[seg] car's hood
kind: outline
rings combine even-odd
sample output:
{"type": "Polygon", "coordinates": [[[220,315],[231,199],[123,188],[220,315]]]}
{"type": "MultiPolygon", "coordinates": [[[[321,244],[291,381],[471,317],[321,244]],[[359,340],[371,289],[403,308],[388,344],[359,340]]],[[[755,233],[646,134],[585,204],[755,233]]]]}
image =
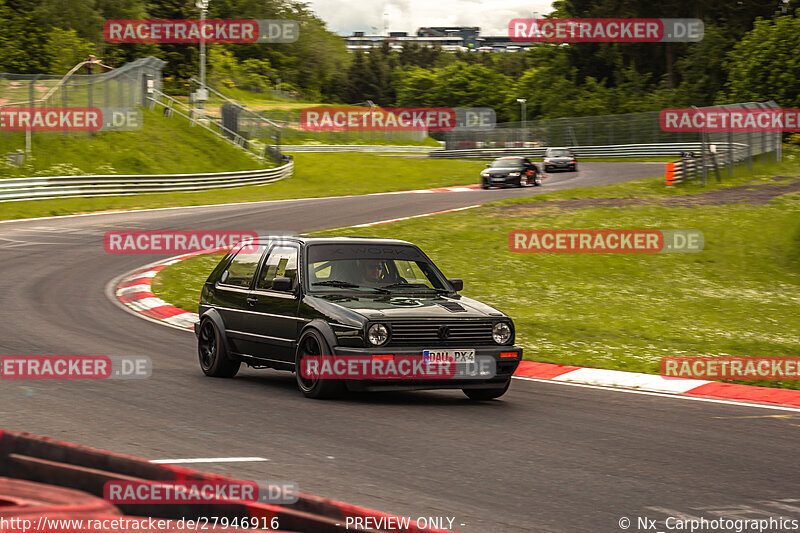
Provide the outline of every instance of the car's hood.
{"type": "Polygon", "coordinates": [[[490,169],[486,169],[482,172],[491,176],[505,176],[512,172],[521,172],[521,169],[515,168],[492,168],[490,169]]]}
{"type": "Polygon", "coordinates": [[[461,296],[452,297],[441,295],[417,294],[404,294],[398,291],[392,294],[332,294],[307,296],[308,304],[319,309],[323,307],[330,313],[336,306],[345,314],[356,313],[368,319],[413,319],[417,318],[450,319],[501,317],[505,315],[499,311],[478,301],[461,296]]]}

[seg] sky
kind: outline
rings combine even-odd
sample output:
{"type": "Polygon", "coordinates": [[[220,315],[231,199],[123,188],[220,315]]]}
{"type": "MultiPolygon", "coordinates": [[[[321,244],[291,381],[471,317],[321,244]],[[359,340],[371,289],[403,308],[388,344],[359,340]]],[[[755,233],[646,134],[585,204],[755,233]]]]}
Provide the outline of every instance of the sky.
{"type": "Polygon", "coordinates": [[[369,34],[384,34],[385,18],[388,18],[388,31],[406,31],[412,36],[420,26],[480,26],[482,35],[508,35],[508,21],[514,18],[532,18],[535,11],[541,16],[552,11],[552,0],[448,0],[310,0],[309,4],[318,16],[326,22],[329,30],[342,35],[351,35],[353,31],[363,31],[369,34]]]}

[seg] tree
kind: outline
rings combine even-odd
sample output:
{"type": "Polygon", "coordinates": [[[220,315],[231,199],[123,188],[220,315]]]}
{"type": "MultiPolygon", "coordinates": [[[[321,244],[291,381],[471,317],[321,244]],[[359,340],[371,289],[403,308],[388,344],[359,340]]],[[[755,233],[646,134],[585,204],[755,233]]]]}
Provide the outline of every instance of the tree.
{"type": "Polygon", "coordinates": [[[726,98],[729,102],[742,101],[761,101],[773,99],[783,107],[800,107],[800,10],[795,16],[787,15],[779,16],[772,20],[759,19],[752,30],[738,43],[728,55],[729,79],[726,98]]]}

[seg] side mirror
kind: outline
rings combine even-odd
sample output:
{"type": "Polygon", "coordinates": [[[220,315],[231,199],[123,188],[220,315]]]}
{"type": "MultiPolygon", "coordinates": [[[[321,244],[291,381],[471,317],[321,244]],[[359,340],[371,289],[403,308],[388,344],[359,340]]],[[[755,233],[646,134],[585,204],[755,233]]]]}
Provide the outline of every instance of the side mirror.
{"type": "Polygon", "coordinates": [[[489,168],[491,165],[491,163],[488,163],[484,166],[487,168],[489,168]]]}
{"type": "Polygon", "coordinates": [[[223,283],[227,280],[229,275],[229,271],[227,270],[225,270],[220,277],[220,282],[223,283]]]}
{"type": "Polygon", "coordinates": [[[288,292],[292,290],[292,286],[293,284],[291,279],[286,277],[277,277],[272,280],[271,288],[277,291],[288,292]]]}
{"type": "Polygon", "coordinates": [[[455,292],[459,292],[459,291],[463,290],[463,280],[458,278],[453,278],[447,280],[455,292]]]}

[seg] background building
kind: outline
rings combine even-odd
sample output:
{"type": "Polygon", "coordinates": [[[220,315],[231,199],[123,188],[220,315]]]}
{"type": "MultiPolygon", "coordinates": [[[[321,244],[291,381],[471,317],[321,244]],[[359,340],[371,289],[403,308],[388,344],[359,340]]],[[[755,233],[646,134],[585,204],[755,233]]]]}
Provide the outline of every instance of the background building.
{"type": "Polygon", "coordinates": [[[388,35],[367,35],[363,32],[354,32],[352,36],[344,37],[348,51],[353,52],[358,50],[367,51],[372,48],[381,46],[384,41],[388,41],[392,49],[400,50],[405,43],[413,42],[421,46],[440,47],[445,51],[500,52],[520,52],[531,46],[531,43],[514,42],[507,36],[480,36],[480,27],[422,27],[417,30],[416,35],[410,35],[406,32],[388,32],[388,35]]]}

